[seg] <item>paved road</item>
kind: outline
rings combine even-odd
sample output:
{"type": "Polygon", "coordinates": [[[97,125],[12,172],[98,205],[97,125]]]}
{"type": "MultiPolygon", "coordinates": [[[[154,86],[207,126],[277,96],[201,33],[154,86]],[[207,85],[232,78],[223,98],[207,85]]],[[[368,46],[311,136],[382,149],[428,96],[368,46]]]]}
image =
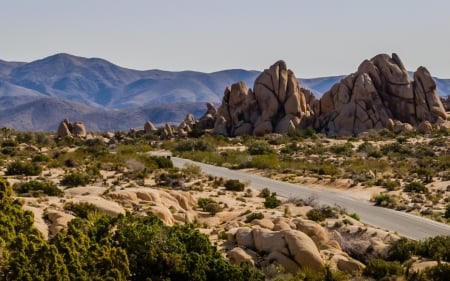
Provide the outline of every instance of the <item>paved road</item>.
{"type": "Polygon", "coordinates": [[[356,212],[360,217],[362,222],[375,226],[395,231],[401,235],[413,239],[420,239],[440,235],[450,235],[450,226],[424,218],[385,208],[373,206],[370,202],[353,197],[347,193],[334,190],[326,190],[308,187],[304,185],[294,184],[278,181],[252,174],[237,170],[231,170],[226,168],[214,166],[176,157],[171,157],[175,166],[182,167],[186,163],[193,163],[201,167],[204,172],[211,175],[231,179],[237,179],[241,181],[250,181],[250,185],[254,188],[260,190],[266,187],[281,196],[286,197],[296,197],[305,199],[312,196],[317,198],[317,203],[332,206],[337,205],[343,207],[349,212],[356,212]]]}

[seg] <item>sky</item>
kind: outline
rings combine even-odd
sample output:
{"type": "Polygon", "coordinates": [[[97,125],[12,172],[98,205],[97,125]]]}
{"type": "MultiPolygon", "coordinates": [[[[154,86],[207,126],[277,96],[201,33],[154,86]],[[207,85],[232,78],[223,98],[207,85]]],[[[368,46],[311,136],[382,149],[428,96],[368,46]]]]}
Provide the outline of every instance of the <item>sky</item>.
{"type": "Polygon", "coordinates": [[[225,1],[201,0],[76,0],[38,0],[0,0],[0,59],[8,61],[21,61],[28,62],[59,53],[67,53],[78,56],[103,58],[123,67],[142,70],[159,69],[174,71],[189,70],[211,72],[227,69],[263,70],[282,58],[298,77],[305,78],[348,74],[354,72],[362,61],[381,53],[397,53],[410,71],[422,65],[427,67],[434,76],[450,79],[450,1],[388,0],[369,1],[359,0],[277,0],[229,0],[225,1]]]}

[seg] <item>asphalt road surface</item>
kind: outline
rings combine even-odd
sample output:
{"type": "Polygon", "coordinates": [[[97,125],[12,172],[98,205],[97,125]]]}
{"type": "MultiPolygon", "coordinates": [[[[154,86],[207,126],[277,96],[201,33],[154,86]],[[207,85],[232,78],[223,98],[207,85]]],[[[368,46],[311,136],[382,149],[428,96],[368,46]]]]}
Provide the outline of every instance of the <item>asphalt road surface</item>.
{"type": "Polygon", "coordinates": [[[310,187],[299,184],[293,184],[275,180],[249,173],[237,170],[232,170],[176,157],[171,157],[174,165],[181,168],[186,163],[193,163],[201,167],[204,172],[211,175],[221,177],[228,179],[236,179],[250,182],[250,186],[256,189],[260,190],[267,187],[270,191],[275,192],[279,195],[287,198],[292,197],[307,199],[308,197],[315,198],[319,205],[342,206],[350,213],[354,212],[358,214],[362,222],[371,225],[394,231],[402,236],[417,240],[438,235],[450,235],[450,226],[417,216],[385,208],[375,206],[368,201],[353,197],[347,193],[341,192],[333,189],[327,190],[310,187]]]}

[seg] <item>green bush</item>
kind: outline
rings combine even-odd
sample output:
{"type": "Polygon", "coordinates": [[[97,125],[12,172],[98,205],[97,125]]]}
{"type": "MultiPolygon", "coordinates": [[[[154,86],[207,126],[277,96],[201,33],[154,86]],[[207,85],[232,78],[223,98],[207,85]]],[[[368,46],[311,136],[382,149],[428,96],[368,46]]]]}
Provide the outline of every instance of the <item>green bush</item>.
{"type": "Polygon", "coordinates": [[[96,206],[90,203],[84,202],[77,203],[69,202],[65,204],[64,205],[64,210],[69,211],[73,213],[77,216],[86,219],[90,213],[98,212],[99,210],[96,206]]]}
{"type": "Polygon", "coordinates": [[[346,143],[342,145],[334,145],[329,148],[330,152],[331,152],[338,155],[349,156],[353,155],[354,151],[353,150],[353,145],[349,142],[346,143]]]}
{"type": "Polygon", "coordinates": [[[336,218],[338,217],[338,213],[337,209],[330,206],[325,206],[323,207],[322,207],[308,211],[307,215],[308,219],[315,221],[319,221],[319,222],[324,220],[327,218],[336,218]]]}
{"type": "Polygon", "coordinates": [[[389,191],[391,191],[396,190],[399,186],[400,188],[400,182],[396,180],[382,179],[378,179],[375,184],[381,186],[385,188],[389,191]]]}
{"type": "Polygon", "coordinates": [[[198,206],[203,209],[205,209],[205,208],[208,204],[215,203],[216,203],[216,201],[210,198],[199,198],[197,201],[198,206]]]}
{"type": "Polygon", "coordinates": [[[281,205],[281,200],[280,200],[276,197],[276,193],[274,191],[270,196],[266,197],[265,198],[264,206],[271,209],[275,208],[281,205]]]}
{"type": "Polygon", "coordinates": [[[442,263],[430,268],[426,268],[422,273],[423,280],[442,281],[447,281],[449,280],[450,272],[450,264],[446,264],[442,263]]]}
{"type": "Polygon", "coordinates": [[[316,209],[311,209],[311,210],[307,212],[307,218],[310,220],[318,222],[324,221],[326,218],[326,217],[320,210],[316,209]]]}
{"type": "Polygon", "coordinates": [[[363,272],[364,275],[372,277],[378,280],[385,277],[392,276],[398,276],[403,274],[404,270],[399,262],[396,261],[394,262],[385,261],[381,259],[372,259],[367,265],[363,272]]]}
{"type": "Polygon", "coordinates": [[[260,192],[259,197],[266,198],[270,196],[271,194],[270,190],[267,188],[263,188],[260,192]]]}
{"type": "Polygon", "coordinates": [[[224,185],[226,189],[226,190],[233,191],[244,191],[245,185],[238,180],[232,179],[230,179],[225,181],[224,185]]]}
{"type": "Polygon", "coordinates": [[[417,242],[410,240],[406,238],[402,238],[394,242],[388,253],[388,260],[393,261],[398,261],[402,263],[408,260],[415,254],[417,245],[417,242]]]}
{"type": "Polygon", "coordinates": [[[256,219],[263,219],[264,217],[265,216],[261,213],[259,212],[257,213],[251,213],[248,215],[246,217],[245,223],[249,223],[256,219]]]}
{"type": "Polygon", "coordinates": [[[191,225],[176,226],[172,227],[165,225],[151,213],[146,216],[134,216],[129,213],[112,217],[100,214],[95,207],[86,203],[67,203],[65,208],[80,216],[70,221],[66,230],[58,232],[55,236],[46,240],[33,224],[33,214],[23,209],[21,202],[12,198],[12,190],[7,181],[0,178],[0,250],[0,280],[104,280],[129,281],[152,280],[218,280],[263,281],[265,276],[260,271],[245,264],[239,266],[231,264],[211,243],[206,235],[202,234],[191,225]]]}
{"type": "Polygon", "coordinates": [[[448,204],[446,208],[446,210],[444,216],[444,217],[448,219],[449,217],[450,219],[450,204],[448,204]]]}
{"type": "Polygon", "coordinates": [[[404,187],[404,191],[407,192],[420,193],[424,193],[422,194],[428,193],[428,189],[423,183],[419,182],[411,182],[404,187]]]}
{"type": "Polygon", "coordinates": [[[70,187],[84,186],[89,183],[90,179],[89,176],[88,176],[84,174],[73,172],[75,173],[71,173],[64,175],[64,176],[60,183],[65,186],[70,187]]]}
{"type": "Polygon", "coordinates": [[[385,193],[380,193],[373,198],[373,200],[376,206],[386,207],[390,208],[394,208],[397,204],[395,197],[385,193]]]}
{"type": "Polygon", "coordinates": [[[18,175],[35,176],[39,175],[42,171],[42,168],[38,165],[34,163],[26,162],[15,161],[7,165],[6,175],[18,175]]]}
{"type": "Polygon", "coordinates": [[[216,146],[213,144],[202,139],[189,139],[187,140],[183,140],[176,144],[174,148],[174,150],[178,152],[201,151],[215,151],[216,146]]]}
{"type": "Polygon", "coordinates": [[[16,183],[13,187],[16,192],[21,194],[26,193],[30,193],[34,196],[35,196],[39,195],[39,191],[50,196],[57,196],[63,193],[53,182],[47,180],[45,181],[31,180],[31,181],[19,183],[16,183]]]}
{"type": "Polygon", "coordinates": [[[275,152],[275,150],[265,141],[261,141],[255,141],[251,142],[247,145],[248,153],[251,155],[259,155],[274,154],[275,152]]]}
{"type": "Polygon", "coordinates": [[[223,210],[219,203],[213,202],[208,204],[204,207],[204,210],[213,216],[217,213],[223,210]]]}

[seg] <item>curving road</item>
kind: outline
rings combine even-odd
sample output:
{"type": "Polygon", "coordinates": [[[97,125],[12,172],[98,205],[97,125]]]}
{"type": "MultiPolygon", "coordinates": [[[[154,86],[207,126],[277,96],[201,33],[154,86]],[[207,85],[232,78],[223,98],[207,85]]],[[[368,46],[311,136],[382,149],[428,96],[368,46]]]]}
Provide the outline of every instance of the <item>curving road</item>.
{"type": "Polygon", "coordinates": [[[176,157],[171,157],[175,166],[182,167],[187,163],[193,163],[201,167],[204,172],[211,175],[231,179],[237,179],[241,181],[249,181],[251,186],[256,189],[260,190],[266,187],[279,195],[287,198],[292,197],[307,198],[313,196],[319,204],[328,205],[332,206],[337,205],[346,208],[347,211],[357,213],[360,217],[362,222],[375,226],[394,231],[403,236],[416,240],[439,235],[450,235],[450,226],[417,216],[385,208],[373,206],[370,202],[353,197],[347,193],[342,192],[335,190],[326,190],[308,187],[304,185],[287,183],[271,179],[237,170],[232,170],[176,157]]]}

